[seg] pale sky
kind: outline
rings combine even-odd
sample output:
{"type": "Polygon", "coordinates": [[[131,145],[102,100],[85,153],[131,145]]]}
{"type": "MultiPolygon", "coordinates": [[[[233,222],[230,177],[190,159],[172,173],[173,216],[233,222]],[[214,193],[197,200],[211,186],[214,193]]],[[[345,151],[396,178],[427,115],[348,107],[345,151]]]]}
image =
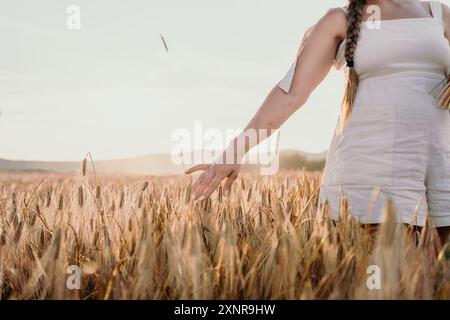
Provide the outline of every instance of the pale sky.
{"type": "MultiPolygon", "coordinates": [[[[35,160],[80,160],[88,150],[98,159],[122,158],[151,153],[170,153],[173,143],[170,139],[173,131],[179,128],[192,130],[195,121],[203,121],[204,127],[224,130],[242,128],[258,108],[270,90],[284,75],[293,61],[304,32],[331,7],[343,6],[347,2],[343,0],[302,1],[298,0],[136,0],[129,1],[106,0],[16,0],[0,2],[0,110],[0,158],[35,160]],[[71,3],[81,7],[81,30],[73,31],[66,28],[67,8],[71,3]],[[170,52],[165,52],[159,34],[165,36],[170,52]]],[[[303,108],[296,113],[281,129],[280,147],[321,153],[328,148],[336,122],[344,85],[342,72],[332,71],[303,108]]]]}

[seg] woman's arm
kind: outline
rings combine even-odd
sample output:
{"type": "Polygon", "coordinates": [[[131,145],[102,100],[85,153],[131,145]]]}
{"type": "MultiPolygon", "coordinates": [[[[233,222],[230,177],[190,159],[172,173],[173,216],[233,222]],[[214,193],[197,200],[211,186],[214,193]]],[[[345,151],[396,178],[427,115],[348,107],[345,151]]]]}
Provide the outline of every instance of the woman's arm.
{"type": "Polygon", "coordinates": [[[443,17],[445,28],[445,35],[449,42],[450,45],[450,7],[444,4],[442,4],[443,8],[443,13],[444,11],[443,17]]]}
{"type": "Polygon", "coordinates": [[[230,191],[231,185],[238,175],[240,161],[250,149],[261,142],[277,129],[296,111],[306,102],[313,91],[327,75],[333,64],[339,43],[345,38],[347,26],[347,20],[344,12],[339,9],[331,9],[317,23],[305,36],[298,52],[295,70],[290,89],[286,94],[278,85],[274,87],[242,133],[231,142],[229,147],[222,155],[222,162],[209,165],[197,165],[185,172],[189,174],[200,170],[206,170],[192,186],[193,198],[203,200],[209,197],[218,186],[224,178],[228,178],[224,186],[224,190],[226,194],[230,191]],[[253,130],[256,134],[256,144],[252,144],[252,139],[246,139],[247,130],[253,130]],[[232,161],[226,157],[227,151],[232,150],[232,161]],[[259,136],[260,130],[267,132],[267,135],[259,136]],[[236,150],[236,146],[246,146],[241,150],[236,150]]]}

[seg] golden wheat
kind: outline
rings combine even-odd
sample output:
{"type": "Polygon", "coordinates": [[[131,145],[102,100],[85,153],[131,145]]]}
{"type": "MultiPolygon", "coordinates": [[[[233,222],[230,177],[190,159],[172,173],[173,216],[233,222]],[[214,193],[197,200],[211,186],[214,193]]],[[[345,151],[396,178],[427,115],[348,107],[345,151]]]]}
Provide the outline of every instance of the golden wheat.
{"type": "Polygon", "coordinates": [[[317,217],[317,201],[320,175],[301,172],[285,172],[269,178],[245,175],[234,185],[230,197],[224,197],[221,187],[211,199],[203,202],[191,202],[191,177],[89,176],[85,159],[81,175],[50,175],[42,182],[42,175],[2,175],[0,189],[0,299],[370,299],[450,299],[450,265],[446,248],[436,254],[436,235],[427,228],[412,237],[408,227],[396,224],[392,207],[386,207],[386,221],[375,238],[348,215],[348,203],[343,198],[341,219],[335,222],[326,218],[326,206],[321,209],[323,216],[317,217]],[[381,270],[381,290],[369,290],[367,286],[367,267],[376,264],[381,270]],[[75,291],[67,287],[68,266],[78,266],[81,271],[81,288],[75,291]]]}

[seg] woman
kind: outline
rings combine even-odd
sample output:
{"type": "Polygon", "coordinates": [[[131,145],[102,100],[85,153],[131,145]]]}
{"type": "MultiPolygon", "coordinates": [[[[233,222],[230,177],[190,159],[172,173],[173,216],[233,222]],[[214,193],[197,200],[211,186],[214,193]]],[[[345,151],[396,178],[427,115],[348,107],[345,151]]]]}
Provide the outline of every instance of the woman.
{"type": "Polygon", "coordinates": [[[251,129],[277,129],[297,110],[306,102],[309,96],[325,77],[333,65],[339,69],[345,65],[347,80],[341,115],[329,150],[320,188],[319,203],[329,203],[333,219],[337,219],[340,200],[345,195],[354,217],[364,224],[378,224],[383,222],[382,212],[387,200],[391,199],[396,208],[399,222],[423,226],[428,214],[431,222],[436,227],[443,243],[448,239],[450,230],[450,91],[448,83],[450,72],[450,8],[437,1],[399,0],[352,0],[347,7],[329,10],[305,35],[295,61],[287,74],[273,89],[241,135],[233,141],[228,149],[233,151],[234,161],[217,161],[209,165],[199,165],[187,170],[188,174],[200,170],[205,171],[193,185],[194,199],[206,200],[225,178],[224,192],[228,193],[239,172],[239,161],[252,146],[249,141],[245,141],[245,151],[241,152],[234,147],[239,141],[244,140],[245,131],[251,129]],[[377,21],[372,21],[374,11],[382,13],[377,21]]]}

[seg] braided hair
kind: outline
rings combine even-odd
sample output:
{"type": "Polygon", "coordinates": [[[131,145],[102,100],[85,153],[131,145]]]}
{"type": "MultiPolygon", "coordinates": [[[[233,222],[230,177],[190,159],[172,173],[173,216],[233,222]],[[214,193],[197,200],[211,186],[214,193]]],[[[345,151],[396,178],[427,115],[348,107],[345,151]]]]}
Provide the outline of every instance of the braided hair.
{"type": "Polygon", "coordinates": [[[359,37],[362,19],[362,15],[363,9],[366,4],[366,0],[349,0],[349,3],[347,11],[348,17],[348,23],[346,40],[345,55],[348,70],[347,73],[347,78],[344,97],[342,103],[342,124],[344,124],[349,117],[359,84],[359,79],[354,67],[354,57],[357,44],[359,37]]]}

